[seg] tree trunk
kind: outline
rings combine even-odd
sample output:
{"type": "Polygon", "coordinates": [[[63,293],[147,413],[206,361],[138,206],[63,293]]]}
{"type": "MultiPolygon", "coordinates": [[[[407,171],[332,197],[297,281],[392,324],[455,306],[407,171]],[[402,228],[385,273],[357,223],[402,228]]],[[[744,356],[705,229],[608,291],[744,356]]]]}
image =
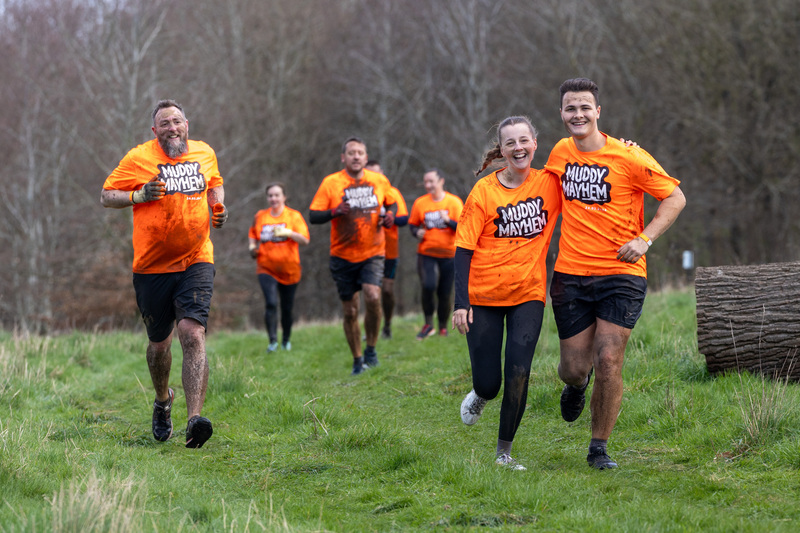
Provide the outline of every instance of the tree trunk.
{"type": "Polygon", "coordinates": [[[697,305],[697,322],[698,350],[705,356],[709,372],[713,374],[731,369],[759,372],[771,377],[786,377],[800,382],[800,365],[795,359],[800,341],[800,262],[748,266],[728,266],[697,268],[695,286],[697,305]]]}

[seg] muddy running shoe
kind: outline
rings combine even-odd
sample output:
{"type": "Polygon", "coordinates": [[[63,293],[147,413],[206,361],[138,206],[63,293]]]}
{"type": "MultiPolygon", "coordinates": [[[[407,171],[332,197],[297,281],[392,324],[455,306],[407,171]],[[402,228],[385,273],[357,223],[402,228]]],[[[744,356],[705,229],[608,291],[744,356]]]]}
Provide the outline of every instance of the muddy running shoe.
{"type": "Polygon", "coordinates": [[[354,358],[353,362],[353,366],[351,374],[353,376],[359,375],[365,371],[368,367],[364,365],[364,361],[363,357],[357,357],[359,358],[354,358]]]}
{"type": "Polygon", "coordinates": [[[373,348],[367,347],[364,353],[364,363],[368,368],[372,368],[377,367],[379,363],[376,352],[374,346],[373,348]]]}
{"type": "Polygon", "coordinates": [[[593,371],[593,367],[589,373],[586,383],[583,387],[576,387],[569,385],[565,385],[562,391],[560,402],[562,418],[568,422],[574,422],[581,414],[585,405],[585,392],[589,384],[593,371]]]}
{"type": "Polygon", "coordinates": [[[195,415],[188,422],[186,433],[186,448],[201,448],[212,435],[213,431],[212,425],[210,420],[199,415],[195,415]]]}
{"type": "Polygon", "coordinates": [[[587,461],[591,467],[600,470],[610,469],[617,468],[618,464],[609,457],[606,452],[601,451],[594,453],[589,453],[587,456],[587,461]]]}
{"type": "Polygon", "coordinates": [[[174,391],[170,387],[168,390],[169,397],[167,401],[163,403],[156,400],[154,404],[152,422],[152,431],[155,439],[162,442],[167,441],[171,436],[173,428],[171,417],[171,410],[174,398],[174,391]]]}
{"type": "Polygon", "coordinates": [[[495,464],[508,468],[512,470],[522,471],[527,470],[524,466],[520,464],[514,459],[509,455],[504,453],[498,456],[495,461],[495,464]]]}
{"type": "Polygon", "coordinates": [[[436,332],[432,325],[428,324],[425,324],[420,332],[417,334],[416,339],[421,341],[435,334],[436,332]]]}
{"type": "Polygon", "coordinates": [[[473,389],[463,400],[461,406],[461,417],[464,424],[469,425],[475,424],[480,417],[487,401],[476,394],[473,389]]]}
{"type": "Polygon", "coordinates": [[[267,352],[270,353],[277,351],[278,347],[279,346],[277,341],[274,341],[269,343],[267,348],[267,352]]]}
{"type": "Polygon", "coordinates": [[[382,330],[382,338],[385,339],[390,339],[392,338],[391,327],[392,326],[386,325],[382,330]]]}

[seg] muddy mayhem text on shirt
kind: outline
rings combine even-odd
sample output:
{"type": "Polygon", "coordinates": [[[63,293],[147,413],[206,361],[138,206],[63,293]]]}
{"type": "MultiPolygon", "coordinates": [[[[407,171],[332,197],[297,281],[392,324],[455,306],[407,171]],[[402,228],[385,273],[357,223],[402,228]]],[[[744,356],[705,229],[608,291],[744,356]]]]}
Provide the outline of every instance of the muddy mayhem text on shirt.
{"type": "Polygon", "coordinates": [[[529,198],[514,205],[510,204],[497,208],[498,217],[494,222],[497,227],[494,236],[498,238],[526,238],[531,239],[536,237],[544,230],[548,220],[548,211],[543,209],[543,200],[541,196],[536,198],[529,198]]]}
{"type": "Polygon", "coordinates": [[[344,189],[345,199],[352,209],[371,210],[378,207],[378,199],[374,192],[374,187],[371,185],[362,185],[360,186],[354,186],[344,189]]]}
{"type": "Polygon", "coordinates": [[[561,177],[562,188],[565,199],[569,201],[577,200],[587,204],[604,204],[610,202],[610,196],[611,184],[606,182],[605,178],[609,175],[609,168],[597,165],[567,164],[564,173],[561,177]]]}
{"type": "Polygon", "coordinates": [[[182,163],[158,165],[160,171],[158,178],[166,184],[166,194],[175,194],[180,193],[189,196],[201,193],[206,189],[206,179],[200,171],[200,163],[194,162],[182,162],[182,163]]]}

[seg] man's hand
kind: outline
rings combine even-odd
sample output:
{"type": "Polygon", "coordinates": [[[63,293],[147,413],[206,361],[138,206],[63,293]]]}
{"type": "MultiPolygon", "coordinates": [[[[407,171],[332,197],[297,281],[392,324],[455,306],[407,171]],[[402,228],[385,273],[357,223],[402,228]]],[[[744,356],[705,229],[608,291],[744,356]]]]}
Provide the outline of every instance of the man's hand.
{"type": "Polygon", "coordinates": [[[617,260],[627,263],[636,263],[648,251],[649,247],[648,243],[638,236],[618,249],[617,260]]]}
{"type": "Polygon", "coordinates": [[[158,177],[154,177],[151,181],[147,183],[140,189],[134,192],[131,197],[131,200],[134,205],[147,202],[162,200],[166,194],[166,184],[163,182],[158,180],[158,177]]]}
{"type": "Polygon", "coordinates": [[[620,141],[625,144],[626,147],[639,147],[638,143],[635,143],[637,142],[631,140],[627,140],[623,138],[619,138],[620,141]]]}
{"type": "Polygon", "coordinates": [[[212,225],[215,229],[221,228],[228,219],[228,211],[224,204],[220,203],[215,203],[212,208],[212,215],[211,219],[212,225]]]}
{"type": "Polygon", "coordinates": [[[387,211],[384,216],[382,221],[382,225],[386,228],[391,228],[394,224],[395,216],[393,212],[391,211],[387,211]]]}
{"type": "Polygon", "coordinates": [[[346,215],[350,212],[351,208],[349,204],[346,200],[343,200],[337,207],[332,210],[332,216],[337,217],[342,215],[346,215]]]}

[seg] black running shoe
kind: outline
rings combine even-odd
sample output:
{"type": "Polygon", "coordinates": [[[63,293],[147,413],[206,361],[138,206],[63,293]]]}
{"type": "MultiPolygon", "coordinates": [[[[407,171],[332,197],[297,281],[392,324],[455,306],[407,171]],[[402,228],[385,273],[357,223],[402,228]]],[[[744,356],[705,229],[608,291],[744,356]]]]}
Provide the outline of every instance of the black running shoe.
{"type": "Polygon", "coordinates": [[[568,422],[572,422],[578,419],[582,412],[585,406],[585,392],[589,384],[593,371],[593,367],[588,374],[586,385],[580,388],[569,385],[565,385],[562,391],[560,402],[562,418],[568,422]]]}
{"type": "Polygon", "coordinates": [[[374,348],[370,350],[369,348],[365,350],[363,363],[368,367],[371,368],[377,367],[379,364],[377,354],[374,348]]]}
{"type": "Polygon", "coordinates": [[[590,453],[587,457],[587,461],[591,467],[600,470],[610,469],[617,468],[618,464],[609,457],[606,452],[602,452],[590,453]]]}
{"type": "Polygon", "coordinates": [[[213,432],[212,424],[210,420],[199,415],[195,415],[188,422],[186,433],[186,448],[201,448],[210,437],[212,436],[213,432]]]}
{"type": "Polygon", "coordinates": [[[167,441],[171,436],[173,428],[171,417],[171,410],[174,397],[174,392],[170,387],[168,390],[169,398],[165,403],[154,401],[152,421],[152,431],[155,439],[162,442],[167,441]]]}
{"type": "Polygon", "coordinates": [[[359,375],[365,371],[369,367],[365,367],[363,357],[357,357],[359,358],[354,358],[353,362],[353,366],[352,370],[351,375],[356,376],[354,375],[359,375]]]}
{"type": "Polygon", "coordinates": [[[382,338],[385,339],[391,339],[392,337],[391,328],[392,327],[387,325],[383,327],[382,332],[382,338]]]}

